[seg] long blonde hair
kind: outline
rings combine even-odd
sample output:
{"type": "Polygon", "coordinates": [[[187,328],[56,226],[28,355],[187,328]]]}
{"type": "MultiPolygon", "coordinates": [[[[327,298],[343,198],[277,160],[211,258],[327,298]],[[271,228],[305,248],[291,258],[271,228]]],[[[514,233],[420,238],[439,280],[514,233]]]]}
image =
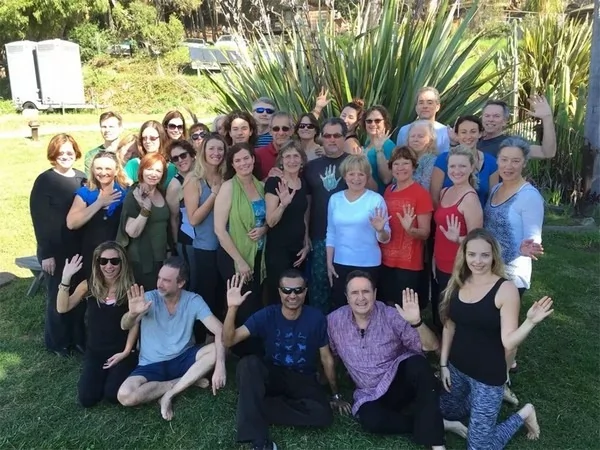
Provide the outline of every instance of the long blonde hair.
{"type": "Polygon", "coordinates": [[[225,139],[217,133],[212,133],[205,137],[199,150],[196,158],[194,166],[185,180],[184,184],[188,182],[188,180],[193,180],[198,181],[206,178],[207,169],[206,168],[206,149],[209,141],[216,140],[222,143],[225,151],[222,162],[218,165],[217,171],[220,176],[223,177],[226,169],[226,156],[228,149],[228,145],[225,139]]]}
{"type": "Polygon", "coordinates": [[[90,171],[87,184],[88,188],[93,191],[98,189],[99,185],[94,174],[94,164],[96,160],[102,158],[106,157],[112,159],[115,163],[115,168],[114,181],[122,187],[125,188],[129,186],[129,182],[128,178],[123,169],[123,166],[119,155],[114,152],[104,150],[96,154],[91,162],[89,171],[90,171]]]}
{"type": "Polygon", "coordinates": [[[93,253],[92,266],[92,270],[88,289],[91,295],[99,301],[103,300],[108,296],[109,288],[106,283],[105,279],[100,267],[99,259],[104,251],[109,250],[113,250],[117,252],[118,256],[121,260],[119,273],[115,281],[115,295],[117,305],[122,305],[127,299],[127,291],[134,283],[133,273],[128,261],[126,253],[123,247],[115,241],[108,241],[97,246],[93,253]]]}
{"type": "Polygon", "coordinates": [[[470,149],[462,145],[458,145],[450,150],[448,156],[448,168],[449,166],[449,161],[451,156],[463,156],[467,157],[469,161],[473,168],[473,170],[469,177],[469,184],[475,189],[477,190],[479,182],[477,174],[478,172],[478,168],[475,161],[475,157],[470,149]]]}
{"type": "Polygon", "coordinates": [[[506,278],[505,269],[501,254],[500,246],[494,236],[487,230],[483,228],[476,228],[469,232],[461,244],[457,252],[451,277],[446,288],[443,292],[443,297],[439,307],[439,311],[442,322],[446,321],[448,317],[449,302],[453,295],[461,289],[472,274],[466,262],[466,252],[467,244],[471,241],[480,239],[490,244],[492,251],[492,263],[491,272],[496,275],[502,278],[506,278]]]}

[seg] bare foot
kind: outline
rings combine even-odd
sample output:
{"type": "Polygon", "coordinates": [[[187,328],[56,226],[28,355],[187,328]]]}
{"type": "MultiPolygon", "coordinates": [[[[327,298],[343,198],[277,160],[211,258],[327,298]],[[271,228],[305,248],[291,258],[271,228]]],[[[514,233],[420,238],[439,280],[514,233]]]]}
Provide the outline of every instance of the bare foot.
{"type": "Polygon", "coordinates": [[[166,393],[163,396],[159,401],[161,410],[161,414],[164,420],[169,421],[171,421],[173,417],[172,401],[172,397],[166,393]]]}
{"type": "Polygon", "coordinates": [[[513,405],[513,406],[517,406],[519,403],[519,401],[517,397],[507,384],[505,384],[504,387],[503,397],[503,401],[513,405]]]}
{"type": "Polygon", "coordinates": [[[467,434],[468,430],[466,426],[459,421],[451,421],[445,420],[443,421],[445,430],[453,433],[465,439],[467,438],[467,434]]]}
{"type": "Polygon", "coordinates": [[[537,440],[540,435],[540,428],[538,423],[535,409],[532,404],[526,404],[519,413],[524,420],[524,424],[527,429],[527,438],[530,440],[537,440]]]}
{"type": "Polygon", "coordinates": [[[204,378],[201,378],[195,382],[194,385],[203,389],[205,389],[209,387],[210,385],[210,383],[208,379],[204,378]]]}

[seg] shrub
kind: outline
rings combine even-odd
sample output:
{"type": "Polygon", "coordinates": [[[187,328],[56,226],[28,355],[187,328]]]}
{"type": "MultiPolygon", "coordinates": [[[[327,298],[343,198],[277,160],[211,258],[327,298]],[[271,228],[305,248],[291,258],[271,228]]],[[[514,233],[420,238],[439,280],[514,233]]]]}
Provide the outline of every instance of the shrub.
{"type": "Polygon", "coordinates": [[[79,44],[81,57],[82,61],[87,61],[100,54],[106,52],[112,40],[108,31],[100,29],[96,23],[86,22],[74,28],[69,34],[69,39],[79,44]]]}

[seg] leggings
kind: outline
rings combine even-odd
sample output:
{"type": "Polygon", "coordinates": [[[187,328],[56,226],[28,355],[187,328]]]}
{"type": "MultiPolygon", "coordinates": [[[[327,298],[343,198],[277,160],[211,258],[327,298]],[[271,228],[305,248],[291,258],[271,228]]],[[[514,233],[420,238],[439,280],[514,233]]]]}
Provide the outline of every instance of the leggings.
{"type": "Polygon", "coordinates": [[[327,274],[326,246],[324,240],[312,240],[312,251],[310,257],[310,272],[309,295],[311,305],[319,309],[324,314],[330,313],[330,305],[331,289],[327,274]]]}
{"type": "Polygon", "coordinates": [[[497,422],[498,415],[503,401],[503,386],[490,386],[476,380],[461,372],[449,363],[449,369],[451,377],[451,393],[443,390],[440,399],[440,408],[445,419],[452,420],[462,420],[470,415],[468,428],[467,443],[467,450],[499,450],[504,448],[512,437],[524,423],[523,419],[516,413],[511,415],[507,420],[499,424],[497,422]]]}

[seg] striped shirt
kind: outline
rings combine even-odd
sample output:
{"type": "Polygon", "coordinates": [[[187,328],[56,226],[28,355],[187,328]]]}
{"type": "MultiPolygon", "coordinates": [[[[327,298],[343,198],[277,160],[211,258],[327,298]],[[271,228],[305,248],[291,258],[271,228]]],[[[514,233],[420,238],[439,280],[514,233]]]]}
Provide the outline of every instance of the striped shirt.
{"type": "Polygon", "coordinates": [[[349,305],[340,308],[328,315],[328,327],[329,343],[333,353],[339,355],[355,384],[354,401],[352,412],[355,416],[361,405],[378,399],[386,393],[395,377],[399,364],[406,359],[415,355],[422,355],[422,347],[418,331],[412,328],[398,313],[395,308],[387,306],[381,302],[375,302],[369,323],[364,332],[360,330],[354,319],[352,311],[349,305]]]}
{"type": "Polygon", "coordinates": [[[255,147],[256,149],[269,145],[273,140],[273,138],[270,132],[266,132],[266,133],[258,135],[258,137],[257,142],[255,147]]]}

